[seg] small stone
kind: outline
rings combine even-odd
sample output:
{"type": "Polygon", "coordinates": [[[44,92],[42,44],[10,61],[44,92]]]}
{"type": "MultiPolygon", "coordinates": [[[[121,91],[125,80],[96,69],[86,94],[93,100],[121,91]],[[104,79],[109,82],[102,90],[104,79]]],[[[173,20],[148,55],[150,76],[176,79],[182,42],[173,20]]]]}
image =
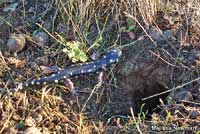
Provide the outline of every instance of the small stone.
{"type": "Polygon", "coordinates": [[[149,30],[149,34],[154,40],[159,41],[162,39],[162,31],[160,31],[155,27],[151,27],[149,30]]]}
{"type": "Polygon", "coordinates": [[[36,123],[40,123],[43,119],[43,116],[41,114],[37,114],[35,119],[36,121],[36,123]]]}
{"type": "Polygon", "coordinates": [[[25,124],[26,126],[30,126],[31,128],[31,126],[35,126],[35,121],[32,117],[28,117],[27,119],[26,117],[25,124]]]}
{"type": "Polygon", "coordinates": [[[37,42],[37,46],[38,44],[41,48],[42,47],[46,44],[44,43],[47,43],[49,37],[47,33],[43,32],[39,32],[35,35],[34,36],[34,40],[37,42]]]}
{"type": "Polygon", "coordinates": [[[173,97],[175,101],[182,101],[180,100],[188,101],[192,101],[193,100],[193,96],[192,96],[191,92],[187,91],[177,91],[176,93],[175,91],[174,97],[173,97]]]}
{"type": "Polygon", "coordinates": [[[164,31],[164,32],[160,30],[155,27],[151,27],[149,30],[149,35],[156,41],[160,41],[169,40],[170,39],[175,40],[175,37],[173,37],[173,31],[172,30],[168,30],[164,31]]]}
{"type": "Polygon", "coordinates": [[[136,38],[136,34],[133,32],[128,32],[129,38],[133,40],[137,39],[136,38]]]}
{"type": "Polygon", "coordinates": [[[38,128],[34,127],[30,127],[26,129],[23,133],[24,134],[42,134],[38,128]]]}
{"type": "Polygon", "coordinates": [[[12,134],[18,134],[18,130],[13,126],[11,127],[10,127],[6,133],[9,134],[9,133],[12,134]]]}
{"type": "Polygon", "coordinates": [[[173,38],[173,31],[171,30],[168,30],[164,31],[163,35],[166,40],[171,39],[176,40],[174,36],[173,38]]]}
{"type": "Polygon", "coordinates": [[[190,118],[195,119],[199,116],[200,116],[200,111],[196,109],[197,110],[191,110],[190,113],[190,118]]]}
{"type": "Polygon", "coordinates": [[[48,65],[49,64],[49,60],[48,56],[41,56],[43,57],[39,57],[36,59],[36,63],[39,65],[48,65]]]}
{"type": "Polygon", "coordinates": [[[27,63],[26,60],[21,60],[13,57],[9,57],[11,58],[8,58],[8,62],[12,65],[13,65],[17,68],[23,68],[26,64],[27,63]]]}
{"type": "Polygon", "coordinates": [[[7,45],[10,51],[13,52],[18,52],[22,51],[22,50],[25,46],[26,40],[25,39],[25,35],[23,34],[11,34],[9,40],[7,41],[7,45]]]}
{"type": "Polygon", "coordinates": [[[12,117],[14,120],[18,121],[22,120],[21,119],[20,115],[16,114],[15,113],[12,117]]]}
{"type": "Polygon", "coordinates": [[[49,130],[47,129],[49,128],[43,127],[42,130],[42,134],[50,134],[49,130]]]}

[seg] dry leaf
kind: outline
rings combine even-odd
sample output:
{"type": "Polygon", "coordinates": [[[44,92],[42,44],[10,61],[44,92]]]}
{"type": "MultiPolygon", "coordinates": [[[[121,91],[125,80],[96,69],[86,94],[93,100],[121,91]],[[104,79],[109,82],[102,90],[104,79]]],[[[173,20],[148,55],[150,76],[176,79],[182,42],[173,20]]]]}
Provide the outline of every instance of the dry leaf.
{"type": "Polygon", "coordinates": [[[23,68],[26,64],[27,63],[26,60],[22,60],[11,57],[11,58],[8,59],[8,62],[13,65],[17,68],[23,68]]]}

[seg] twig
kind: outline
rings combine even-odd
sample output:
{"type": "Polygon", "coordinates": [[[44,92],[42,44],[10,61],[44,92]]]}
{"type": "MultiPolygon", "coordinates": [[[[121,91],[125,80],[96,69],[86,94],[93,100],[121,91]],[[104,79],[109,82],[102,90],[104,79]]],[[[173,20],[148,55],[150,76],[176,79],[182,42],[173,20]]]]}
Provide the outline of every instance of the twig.
{"type": "Polygon", "coordinates": [[[126,12],[123,12],[126,16],[133,19],[142,29],[149,38],[153,43],[156,47],[157,45],[155,41],[154,41],[145,29],[140,23],[137,19],[137,18],[131,15],[126,12]]]}
{"type": "Polygon", "coordinates": [[[197,78],[192,80],[188,82],[183,84],[176,87],[163,92],[155,94],[151,96],[144,98],[142,98],[142,101],[155,97],[169,92],[176,90],[183,87],[196,81],[200,80],[200,77],[197,78]]]}
{"type": "Polygon", "coordinates": [[[136,125],[137,129],[140,134],[142,134],[141,130],[140,130],[139,126],[136,121],[132,107],[129,109],[131,110],[131,114],[136,125]]]}
{"type": "Polygon", "coordinates": [[[174,65],[170,63],[164,59],[159,55],[155,53],[152,51],[150,51],[151,53],[160,59],[167,64],[173,67],[175,67],[179,68],[179,66],[174,65]]]}

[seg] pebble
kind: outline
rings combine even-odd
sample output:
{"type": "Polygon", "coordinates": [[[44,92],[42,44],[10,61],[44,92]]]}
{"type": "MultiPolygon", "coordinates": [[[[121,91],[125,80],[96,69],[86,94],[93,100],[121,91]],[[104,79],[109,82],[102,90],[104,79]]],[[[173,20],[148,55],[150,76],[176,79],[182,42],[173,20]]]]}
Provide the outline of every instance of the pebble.
{"type": "Polygon", "coordinates": [[[47,42],[49,37],[47,33],[43,32],[38,32],[35,36],[34,34],[34,39],[37,43],[38,46],[43,47],[47,42]]]}
{"type": "Polygon", "coordinates": [[[176,92],[175,92],[174,96],[174,100],[177,101],[183,100],[186,101],[192,101],[193,100],[193,96],[192,96],[191,92],[187,91],[178,91],[176,92]]]}
{"type": "Polygon", "coordinates": [[[30,127],[35,126],[35,122],[36,123],[34,119],[31,117],[29,117],[25,119],[25,125],[30,127]]]}
{"type": "Polygon", "coordinates": [[[22,51],[22,50],[25,46],[26,41],[25,36],[24,34],[11,34],[9,40],[7,42],[7,46],[11,52],[18,52],[22,51]]]}
{"type": "Polygon", "coordinates": [[[194,109],[189,111],[190,117],[190,118],[195,119],[199,116],[200,116],[200,112],[199,109],[194,109]]]}
{"type": "Polygon", "coordinates": [[[37,114],[35,118],[36,123],[38,124],[43,120],[43,116],[41,114],[37,114]]]}
{"type": "Polygon", "coordinates": [[[149,30],[149,34],[154,40],[159,42],[162,41],[170,39],[175,40],[175,37],[173,35],[173,31],[169,30],[163,31],[159,30],[155,27],[151,27],[149,30]]]}
{"type": "Polygon", "coordinates": [[[30,127],[26,129],[23,133],[24,134],[42,134],[38,128],[34,127],[30,127]]]}

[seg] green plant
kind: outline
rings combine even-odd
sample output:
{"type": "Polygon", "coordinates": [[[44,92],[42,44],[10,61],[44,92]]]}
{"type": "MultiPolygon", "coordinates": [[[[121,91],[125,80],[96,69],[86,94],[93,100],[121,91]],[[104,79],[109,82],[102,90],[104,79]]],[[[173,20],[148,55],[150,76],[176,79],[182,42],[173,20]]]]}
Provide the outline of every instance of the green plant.
{"type": "Polygon", "coordinates": [[[86,54],[81,48],[81,47],[85,46],[85,44],[75,41],[70,42],[65,40],[65,38],[60,35],[61,34],[56,33],[55,32],[56,36],[53,35],[49,32],[43,27],[40,24],[36,23],[36,24],[50,36],[59,43],[63,45],[65,47],[62,50],[62,52],[66,53],[68,56],[72,61],[73,62],[75,62],[79,61],[84,62],[88,60],[88,58],[86,54]]]}
{"type": "Polygon", "coordinates": [[[77,41],[67,42],[61,35],[57,34],[58,39],[62,42],[62,45],[64,45],[64,49],[63,47],[62,52],[66,53],[68,56],[72,61],[72,62],[76,62],[79,61],[84,62],[88,60],[88,58],[86,54],[83,50],[80,49],[81,46],[83,46],[85,45],[77,41]]]}
{"type": "Polygon", "coordinates": [[[132,19],[128,18],[127,21],[127,26],[128,24],[127,28],[127,32],[130,32],[134,30],[136,25],[135,26],[135,21],[132,19]]]}

